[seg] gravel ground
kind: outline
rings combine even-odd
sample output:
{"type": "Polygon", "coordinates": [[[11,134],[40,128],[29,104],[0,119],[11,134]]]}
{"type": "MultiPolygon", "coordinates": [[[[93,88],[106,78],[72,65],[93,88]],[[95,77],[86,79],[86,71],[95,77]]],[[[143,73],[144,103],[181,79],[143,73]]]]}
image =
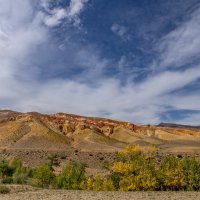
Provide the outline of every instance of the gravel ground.
{"type": "Polygon", "coordinates": [[[52,190],[36,190],[38,191],[17,192],[13,192],[9,194],[3,195],[0,194],[0,200],[119,200],[172,200],[200,200],[200,192],[98,192],[78,191],[74,191],[52,190]]]}

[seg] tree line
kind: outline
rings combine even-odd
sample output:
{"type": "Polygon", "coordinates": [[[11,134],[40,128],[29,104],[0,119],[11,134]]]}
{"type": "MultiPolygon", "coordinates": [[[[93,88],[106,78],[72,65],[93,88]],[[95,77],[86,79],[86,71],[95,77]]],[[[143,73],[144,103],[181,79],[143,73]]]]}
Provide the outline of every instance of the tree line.
{"type": "Polygon", "coordinates": [[[141,147],[138,145],[134,146],[127,146],[123,151],[116,152],[114,161],[110,163],[109,162],[105,162],[103,167],[108,171],[108,176],[102,177],[93,175],[88,177],[86,174],[86,165],[72,160],[68,161],[59,174],[56,174],[54,170],[56,156],[49,157],[49,162],[32,169],[23,166],[22,162],[19,158],[9,161],[3,158],[0,158],[0,179],[2,184],[8,184],[12,183],[19,184],[27,184],[45,188],[83,190],[106,191],[200,191],[200,162],[194,157],[188,156],[178,157],[174,155],[167,155],[158,159],[157,152],[159,151],[153,146],[141,147]]]}

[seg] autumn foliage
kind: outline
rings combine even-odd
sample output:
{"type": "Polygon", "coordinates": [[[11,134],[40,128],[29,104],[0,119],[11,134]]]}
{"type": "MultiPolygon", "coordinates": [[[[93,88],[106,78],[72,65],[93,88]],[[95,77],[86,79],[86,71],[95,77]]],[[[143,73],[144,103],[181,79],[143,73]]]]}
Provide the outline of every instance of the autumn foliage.
{"type": "Polygon", "coordinates": [[[174,155],[170,155],[164,156],[159,162],[157,159],[157,150],[154,146],[150,146],[143,148],[139,146],[129,146],[122,151],[117,153],[115,160],[110,166],[111,173],[110,177],[115,183],[115,189],[123,191],[148,191],[152,190],[156,191],[161,190],[168,190],[172,191],[185,190],[195,191],[200,190],[200,163],[193,157],[188,157],[178,158],[174,155]]]}
{"type": "Polygon", "coordinates": [[[55,174],[53,169],[54,167],[54,162],[51,162],[51,165],[47,164],[42,165],[34,169],[29,173],[29,169],[23,167],[21,161],[18,159],[9,162],[4,159],[0,159],[0,180],[8,183],[9,181],[20,184],[29,183],[28,179],[37,186],[46,188],[67,189],[85,190],[104,191],[200,191],[200,163],[195,157],[183,156],[178,157],[174,155],[158,156],[158,150],[153,146],[140,147],[139,144],[135,146],[127,146],[124,150],[117,152],[114,161],[106,164],[106,168],[108,171],[108,175],[104,177],[93,175],[87,178],[85,171],[86,167],[84,164],[73,161],[68,161],[59,174],[55,174]]]}

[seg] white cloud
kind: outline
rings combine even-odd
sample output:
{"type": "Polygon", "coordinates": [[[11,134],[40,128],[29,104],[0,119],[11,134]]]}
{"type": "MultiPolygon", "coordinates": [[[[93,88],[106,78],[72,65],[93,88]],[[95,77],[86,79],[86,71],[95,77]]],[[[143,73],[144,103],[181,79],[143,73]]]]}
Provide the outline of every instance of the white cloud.
{"type": "Polygon", "coordinates": [[[68,11],[68,16],[72,17],[72,18],[77,15],[79,15],[82,10],[83,10],[84,6],[84,4],[88,2],[88,0],[71,0],[68,11]]]}
{"type": "Polygon", "coordinates": [[[100,78],[103,74],[104,70],[105,71],[109,64],[109,60],[105,58],[101,58],[99,54],[101,54],[93,47],[94,48],[88,47],[88,48],[84,46],[82,49],[77,50],[75,58],[78,65],[82,66],[83,70],[84,70],[83,73],[78,76],[78,79],[81,80],[86,80],[91,79],[91,77],[95,79],[96,78],[100,78]]]}
{"type": "Polygon", "coordinates": [[[64,18],[66,18],[66,10],[62,8],[55,8],[57,9],[53,9],[51,12],[51,15],[47,16],[46,15],[45,22],[46,25],[51,27],[59,25],[64,18]]]}
{"type": "MultiPolygon", "coordinates": [[[[18,91],[10,96],[16,101],[13,107],[18,110],[29,111],[34,110],[44,112],[48,112],[52,113],[61,111],[63,112],[94,116],[102,116],[116,119],[127,120],[142,123],[159,123],[160,119],[160,114],[167,111],[166,106],[176,107],[180,99],[180,96],[174,96],[172,99],[169,93],[175,90],[183,87],[200,77],[200,73],[195,73],[200,71],[200,66],[192,70],[188,70],[183,73],[182,72],[172,73],[160,73],[138,84],[127,83],[126,85],[122,86],[118,80],[114,79],[107,79],[101,78],[97,79],[98,85],[94,86],[84,83],[66,80],[57,79],[46,81],[41,85],[36,82],[22,85],[18,83],[12,86],[13,90],[18,91]],[[190,78],[186,78],[189,73],[190,78]],[[21,90],[18,90],[19,86],[21,90]]],[[[192,108],[190,104],[195,101],[185,101],[188,102],[188,106],[183,105],[184,108],[192,108]]],[[[10,97],[7,92],[4,97],[10,97]]],[[[200,94],[196,96],[200,98],[200,94]]]]}
{"type": "Polygon", "coordinates": [[[184,22],[177,28],[162,38],[162,40],[158,42],[157,47],[158,48],[161,55],[158,63],[155,63],[160,67],[164,68],[165,67],[179,67],[183,65],[192,63],[195,59],[199,59],[200,49],[200,39],[199,35],[200,29],[200,9],[199,7],[190,17],[190,19],[184,22]]]}
{"type": "Polygon", "coordinates": [[[57,7],[59,8],[49,9],[49,3],[50,5],[51,1],[44,0],[43,2],[42,0],[42,5],[47,12],[48,10],[49,16],[48,14],[44,20],[44,21],[47,26],[53,27],[59,25],[62,21],[63,20],[67,20],[77,26],[80,24],[80,20],[79,16],[83,10],[85,6],[85,4],[89,1],[87,0],[71,0],[69,6],[70,7],[65,8],[57,7]]]}
{"type": "Polygon", "coordinates": [[[127,40],[129,39],[128,31],[127,28],[123,26],[116,23],[114,23],[111,28],[112,32],[119,36],[120,37],[122,38],[120,39],[127,40]]]}
{"type": "Polygon", "coordinates": [[[1,48],[0,55],[0,67],[1,73],[0,77],[4,77],[14,76],[15,72],[19,73],[19,71],[22,67],[29,53],[34,49],[35,45],[39,44],[46,40],[47,35],[46,34],[46,30],[41,26],[42,14],[38,12],[33,17],[33,10],[31,6],[30,1],[26,0],[18,0],[14,1],[10,0],[6,1],[0,0],[1,7],[0,8],[0,44],[1,48]],[[23,8],[24,12],[21,11],[23,8]]]}
{"type": "Polygon", "coordinates": [[[170,98],[170,103],[175,109],[180,110],[189,110],[200,111],[200,107],[199,103],[200,95],[199,93],[194,93],[190,94],[186,94],[188,95],[184,94],[185,95],[181,94],[177,95],[176,94],[170,97],[169,95],[168,98],[169,100],[170,98]]]}

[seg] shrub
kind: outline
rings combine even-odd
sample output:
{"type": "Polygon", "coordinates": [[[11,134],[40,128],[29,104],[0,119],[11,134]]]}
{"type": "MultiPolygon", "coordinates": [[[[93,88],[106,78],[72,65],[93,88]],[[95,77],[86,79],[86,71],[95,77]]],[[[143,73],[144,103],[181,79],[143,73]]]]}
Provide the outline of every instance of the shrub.
{"type": "Polygon", "coordinates": [[[29,170],[21,165],[19,166],[15,169],[15,171],[13,175],[13,182],[19,184],[25,184],[27,180],[30,170],[29,170]]]}
{"type": "Polygon", "coordinates": [[[102,188],[103,191],[115,191],[116,190],[113,182],[111,179],[107,179],[103,181],[102,188]]]}
{"type": "Polygon", "coordinates": [[[50,184],[52,184],[54,177],[54,175],[48,164],[43,164],[45,165],[42,165],[38,167],[33,170],[33,178],[35,181],[37,186],[45,188],[49,187],[50,184]]]}
{"type": "Polygon", "coordinates": [[[167,190],[181,190],[183,189],[185,184],[184,182],[184,178],[183,167],[181,162],[179,159],[172,155],[171,155],[164,157],[164,158],[161,163],[159,171],[160,173],[160,177],[161,181],[162,189],[167,190]]]}
{"type": "Polygon", "coordinates": [[[20,184],[26,184],[27,183],[28,175],[27,173],[23,173],[21,174],[17,174],[13,176],[13,183],[20,184]]]}
{"type": "Polygon", "coordinates": [[[6,176],[12,176],[13,172],[13,170],[9,165],[8,161],[6,159],[2,158],[0,158],[0,177],[4,179],[6,176]]]}
{"type": "Polygon", "coordinates": [[[10,192],[10,189],[8,187],[1,185],[0,188],[0,194],[6,194],[10,192]]]}
{"type": "Polygon", "coordinates": [[[6,184],[10,184],[13,183],[13,178],[11,177],[5,177],[2,179],[2,183],[6,184]]]}
{"type": "Polygon", "coordinates": [[[114,190],[119,190],[120,186],[119,185],[121,178],[121,177],[120,173],[114,172],[112,172],[108,177],[108,179],[112,180],[114,188],[116,189],[114,190]]]}
{"type": "Polygon", "coordinates": [[[13,170],[14,171],[17,169],[22,167],[22,162],[20,158],[14,158],[9,164],[9,165],[13,170]]]}
{"type": "Polygon", "coordinates": [[[81,189],[86,190],[103,191],[114,191],[115,189],[115,187],[112,180],[110,179],[102,179],[98,176],[91,176],[81,183],[81,189]]]}
{"type": "Polygon", "coordinates": [[[97,191],[101,191],[102,190],[102,186],[103,182],[99,176],[95,176],[97,177],[92,178],[92,190],[97,191]]]}
{"type": "Polygon", "coordinates": [[[195,191],[200,190],[200,164],[194,157],[190,158],[187,157],[183,158],[181,162],[183,169],[184,179],[185,189],[189,191],[195,191]]]}
{"type": "Polygon", "coordinates": [[[92,176],[88,178],[83,182],[81,184],[81,189],[85,190],[89,190],[100,191],[102,190],[103,179],[102,181],[101,178],[98,176],[92,176]]]}
{"type": "Polygon", "coordinates": [[[61,173],[56,177],[56,181],[55,186],[56,188],[69,189],[80,189],[80,185],[81,183],[85,178],[85,165],[80,163],[78,163],[74,161],[69,161],[63,169],[61,173]]]}
{"type": "Polygon", "coordinates": [[[158,181],[156,177],[155,177],[150,173],[146,173],[146,174],[141,173],[138,175],[133,175],[127,176],[122,178],[119,184],[120,186],[120,190],[123,191],[149,191],[156,190],[158,186],[158,181]]]}
{"type": "Polygon", "coordinates": [[[48,156],[48,161],[49,159],[48,164],[51,169],[53,169],[53,166],[58,166],[59,165],[58,158],[57,154],[52,154],[48,156]]]}
{"type": "Polygon", "coordinates": [[[157,176],[157,172],[155,160],[154,161],[155,153],[155,148],[153,147],[147,147],[144,149],[140,148],[140,146],[136,145],[138,146],[129,146],[122,151],[117,154],[117,158],[115,162],[112,164],[110,168],[112,172],[110,177],[111,179],[114,183],[115,188],[124,191],[130,191],[151,190],[155,190],[157,189],[159,185],[159,181],[157,176]]]}

